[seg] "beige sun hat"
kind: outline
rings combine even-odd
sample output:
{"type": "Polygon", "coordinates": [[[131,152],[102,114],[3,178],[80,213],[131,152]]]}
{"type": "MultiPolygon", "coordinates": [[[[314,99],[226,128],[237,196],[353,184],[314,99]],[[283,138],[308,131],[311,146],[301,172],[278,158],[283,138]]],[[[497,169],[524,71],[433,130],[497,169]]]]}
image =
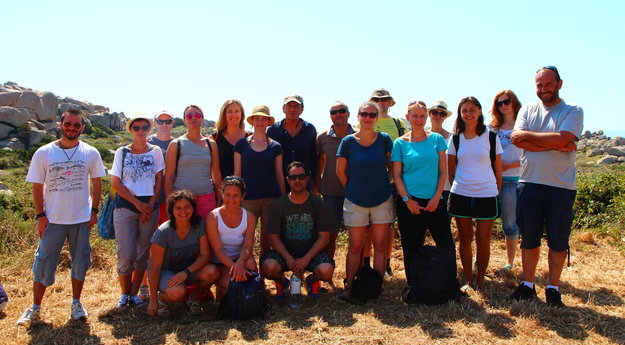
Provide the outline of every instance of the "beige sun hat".
{"type": "Polygon", "coordinates": [[[386,89],[381,88],[379,89],[374,90],[370,98],[370,101],[373,101],[374,98],[390,98],[391,100],[390,106],[392,106],[396,103],[393,98],[390,94],[386,89]]]}
{"type": "Polygon", "coordinates": [[[136,112],[131,115],[131,117],[126,122],[126,131],[130,133],[131,131],[131,127],[134,122],[138,120],[144,120],[148,122],[150,126],[150,128],[148,132],[150,132],[154,126],[154,121],[144,113],[142,112],[136,112]]]}
{"type": "Polygon", "coordinates": [[[255,116],[261,116],[266,117],[270,120],[268,126],[272,126],[275,122],[275,118],[274,117],[270,115],[270,111],[268,107],[265,105],[258,105],[254,107],[251,115],[247,117],[247,122],[251,125],[253,125],[252,118],[255,116]]]}
{"type": "Polygon", "coordinates": [[[447,109],[447,104],[444,102],[440,100],[438,100],[433,102],[431,107],[427,109],[428,115],[431,110],[442,110],[446,112],[448,117],[452,115],[452,112],[447,109]]]}

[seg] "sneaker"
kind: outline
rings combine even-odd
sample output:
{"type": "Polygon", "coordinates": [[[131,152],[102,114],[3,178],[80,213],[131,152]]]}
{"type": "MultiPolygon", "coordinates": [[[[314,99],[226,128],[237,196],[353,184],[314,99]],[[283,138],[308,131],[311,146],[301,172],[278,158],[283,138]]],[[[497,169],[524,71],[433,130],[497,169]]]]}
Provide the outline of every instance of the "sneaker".
{"type": "Polygon", "coordinates": [[[25,309],[22,315],[16,322],[17,325],[23,325],[28,326],[34,321],[39,319],[39,315],[40,309],[33,309],[32,307],[28,307],[30,308],[25,309]]]}
{"type": "Polygon", "coordinates": [[[505,265],[499,269],[499,272],[504,273],[509,272],[513,269],[513,265],[511,264],[507,264],[505,265]]]}
{"type": "Polygon", "coordinates": [[[193,315],[198,315],[202,313],[204,311],[203,310],[198,300],[194,300],[190,298],[188,298],[186,302],[187,307],[188,306],[190,314],[193,315]]]}
{"type": "Polygon", "coordinates": [[[143,285],[142,287],[141,285],[139,292],[139,296],[142,300],[147,301],[149,300],[149,287],[145,285],[143,285]]]}
{"type": "Polygon", "coordinates": [[[312,274],[311,274],[306,277],[305,282],[308,294],[309,297],[313,298],[317,298],[319,297],[320,281],[318,280],[314,282],[312,280],[312,274]]]}
{"type": "Polygon", "coordinates": [[[135,296],[130,297],[128,302],[128,306],[131,307],[140,307],[144,305],[145,305],[145,301],[138,296],[137,295],[133,295],[135,296]]]}
{"type": "Polygon", "coordinates": [[[391,267],[390,264],[391,263],[387,264],[385,274],[385,278],[390,278],[394,275],[393,274],[391,267]]]}
{"type": "Polygon", "coordinates": [[[565,306],[561,300],[561,295],[559,291],[553,288],[548,288],[545,290],[546,302],[548,306],[557,307],[565,307],[565,306]]]}
{"type": "Polygon", "coordinates": [[[86,319],[88,315],[86,311],[80,302],[76,302],[71,304],[71,316],[73,320],[82,320],[86,319]]]}
{"type": "Polygon", "coordinates": [[[159,316],[167,316],[169,313],[169,303],[166,302],[162,300],[160,294],[159,295],[157,298],[158,302],[158,307],[157,312],[159,316]]]}
{"type": "Polygon", "coordinates": [[[530,288],[524,284],[520,283],[516,290],[510,295],[507,297],[510,299],[516,300],[520,300],[531,299],[536,298],[536,294],[535,287],[534,288],[530,288]]]}
{"type": "Polygon", "coordinates": [[[129,305],[130,297],[127,295],[121,295],[117,303],[117,308],[123,308],[129,305]]]}
{"type": "Polygon", "coordinates": [[[288,293],[289,287],[289,280],[284,277],[282,283],[274,282],[274,285],[276,289],[276,295],[273,297],[277,300],[284,300],[286,297],[288,293]]]}

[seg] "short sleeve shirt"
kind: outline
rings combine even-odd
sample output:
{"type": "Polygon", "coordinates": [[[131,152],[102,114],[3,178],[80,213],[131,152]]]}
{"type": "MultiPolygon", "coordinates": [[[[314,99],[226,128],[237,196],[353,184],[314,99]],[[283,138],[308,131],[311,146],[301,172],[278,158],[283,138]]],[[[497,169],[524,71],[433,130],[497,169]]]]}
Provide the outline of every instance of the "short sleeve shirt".
{"type": "Polygon", "coordinates": [[[169,220],[159,226],[159,227],[154,233],[151,242],[165,249],[165,252],[161,269],[179,272],[190,266],[196,259],[200,252],[199,240],[206,235],[203,219],[197,226],[191,225],[187,236],[181,240],[176,234],[175,230],[171,225],[169,220]]]}
{"type": "Polygon", "coordinates": [[[420,142],[409,142],[399,138],[394,141],[391,157],[391,161],[397,161],[402,162],[402,181],[403,181],[408,193],[412,196],[423,199],[430,199],[435,195],[438,184],[439,172],[438,173],[439,160],[439,152],[447,150],[447,145],[443,137],[437,133],[431,133],[426,139],[420,142]]]}
{"type": "Polygon", "coordinates": [[[153,146],[151,150],[145,153],[139,154],[133,154],[128,150],[124,160],[122,173],[122,160],[124,147],[118,148],[116,151],[112,168],[110,174],[119,178],[124,186],[128,188],[133,195],[138,196],[150,196],[154,195],[154,187],[156,180],[156,174],[164,169],[165,166],[161,149],[157,146],[153,146]]]}
{"type": "Polygon", "coordinates": [[[283,126],[285,119],[275,123],[267,129],[267,136],[277,141],[281,145],[283,152],[283,170],[286,176],[287,166],[294,161],[299,161],[305,164],[308,169],[312,172],[312,176],[315,176],[316,168],[316,159],[317,155],[316,140],[317,133],[314,125],[301,119],[301,129],[293,138],[283,126]]]}
{"type": "Polygon", "coordinates": [[[89,221],[91,217],[91,211],[90,178],[106,177],[106,171],[98,151],[93,147],[81,141],[76,147],[64,150],[59,147],[54,141],[41,147],[33,155],[25,182],[44,184],[44,211],[50,223],[57,224],[76,224],[89,221]]]}
{"type": "MultiPolygon", "coordinates": [[[[555,150],[541,151],[536,152],[523,150],[521,156],[521,169],[519,181],[541,184],[572,190],[576,190],[575,152],[563,152],[555,150]]],[[[520,110],[515,125],[515,129],[525,130],[535,132],[560,132],[565,131],[571,133],[580,139],[583,128],[583,111],[581,107],[567,104],[562,100],[557,105],[550,107],[545,107],[541,102],[524,106],[520,110]]]]}
{"type": "MultiPolygon", "coordinates": [[[[330,129],[321,133],[317,137],[317,148],[320,153],[324,153],[326,160],[324,170],[321,172],[320,193],[325,196],[329,196],[344,197],[344,189],[336,174],[336,154],[341,141],[336,135],[333,128],[330,129]]],[[[354,131],[350,124],[349,129],[349,134],[353,134],[354,131]]]]}
{"type": "Polygon", "coordinates": [[[352,202],[362,207],[374,207],[386,201],[391,195],[391,191],[387,168],[387,154],[391,152],[393,144],[390,137],[386,133],[380,132],[372,145],[366,147],[359,144],[354,135],[349,135],[342,139],[337,152],[337,156],[345,158],[347,161],[348,178],[345,190],[345,197],[352,202]]]}
{"type": "Polygon", "coordinates": [[[257,199],[279,197],[281,194],[276,177],[275,161],[276,157],[283,154],[281,146],[276,140],[270,140],[267,148],[259,152],[253,150],[247,138],[242,138],[237,141],[234,150],[241,155],[241,173],[246,183],[246,189],[245,200],[253,200],[257,199]]]}
{"type": "Polygon", "coordinates": [[[301,204],[296,204],[291,201],[287,194],[274,202],[271,208],[268,229],[268,234],[279,234],[282,242],[290,253],[306,253],[313,245],[317,239],[319,232],[336,232],[323,202],[320,198],[310,193],[307,200],[301,204]]]}

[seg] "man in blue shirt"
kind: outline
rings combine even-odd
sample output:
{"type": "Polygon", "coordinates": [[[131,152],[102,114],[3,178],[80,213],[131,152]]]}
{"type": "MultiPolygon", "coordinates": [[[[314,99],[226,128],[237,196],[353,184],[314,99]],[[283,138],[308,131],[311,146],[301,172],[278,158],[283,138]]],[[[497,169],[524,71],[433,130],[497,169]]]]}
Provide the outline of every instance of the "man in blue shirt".
{"type": "MultiPolygon", "coordinates": [[[[312,170],[308,173],[312,176],[315,176],[317,155],[316,140],[317,133],[314,126],[300,118],[304,108],[303,98],[298,95],[289,95],[283,99],[283,112],[286,114],[284,119],[276,123],[267,129],[267,134],[270,138],[279,142],[283,150],[283,168],[285,176],[287,175],[287,168],[290,163],[294,161],[298,161],[303,163],[312,170]]],[[[309,179],[307,186],[307,190],[311,191],[313,186],[313,179],[309,179]]],[[[287,184],[287,192],[289,188],[287,184]]]]}

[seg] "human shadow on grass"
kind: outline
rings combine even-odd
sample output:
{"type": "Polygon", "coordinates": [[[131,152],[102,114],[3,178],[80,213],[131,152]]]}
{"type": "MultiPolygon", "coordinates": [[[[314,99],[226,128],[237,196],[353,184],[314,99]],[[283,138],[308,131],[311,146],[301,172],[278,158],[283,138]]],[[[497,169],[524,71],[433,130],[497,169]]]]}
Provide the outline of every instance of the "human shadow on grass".
{"type": "MultiPolygon", "coordinates": [[[[401,299],[401,290],[405,286],[405,281],[398,281],[399,287],[393,286],[386,288],[391,297],[386,301],[375,301],[372,306],[372,310],[381,322],[398,328],[407,328],[418,326],[433,339],[446,339],[455,337],[453,328],[446,325],[459,321],[463,321],[467,323],[481,323],[488,332],[499,339],[510,339],[516,335],[510,326],[515,321],[501,312],[490,312],[484,306],[473,299],[477,292],[472,292],[470,297],[463,297],[459,300],[436,306],[429,306],[404,303],[401,299]]],[[[500,288],[498,282],[490,282],[485,293],[490,290],[500,288]]]]}
{"type": "MultiPolygon", "coordinates": [[[[68,344],[72,343],[81,344],[101,344],[102,340],[97,336],[90,334],[91,328],[87,321],[81,320],[69,320],[61,326],[57,327],[54,326],[50,323],[39,321],[34,322],[27,330],[27,332],[30,336],[29,344],[68,344]]],[[[6,343],[10,343],[10,341],[5,339],[6,343]]]]}

